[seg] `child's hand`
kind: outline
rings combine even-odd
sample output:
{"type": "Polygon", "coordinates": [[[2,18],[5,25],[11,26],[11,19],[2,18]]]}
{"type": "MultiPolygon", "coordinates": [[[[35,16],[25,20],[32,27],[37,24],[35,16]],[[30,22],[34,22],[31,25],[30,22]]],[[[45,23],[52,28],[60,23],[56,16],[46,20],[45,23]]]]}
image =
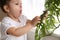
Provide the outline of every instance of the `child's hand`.
{"type": "Polygon", "coordinates": [[[47,11],[43,11],[45,12],[40,16],[37,16],[31,20],[29,20],[28,19],[27,24],[31,24],[32,26],[36,26],[38,22],[39,24],[42,19],[45,20],[46,20],[46,19],[48,15],[47,11]]]}
{"type": "Polygon", "coordinates": [[[33,26],[37,25],[38,22],[39,24],[42,19],[45,20],[46,20],[46,19],[48,15],[47,11],[43,11],[45,12],[40,16],[36,16],[36,17],[32,19],[32,23],[31,23],[33,26]]]}
{"type": "Polygon", "coordinates": [[[34,26],[36,26],[37,23],[40,23],[40,19],[41,21],[40,16],[35,16],[37,17],[33,18],[31,24],[34,26]]]}

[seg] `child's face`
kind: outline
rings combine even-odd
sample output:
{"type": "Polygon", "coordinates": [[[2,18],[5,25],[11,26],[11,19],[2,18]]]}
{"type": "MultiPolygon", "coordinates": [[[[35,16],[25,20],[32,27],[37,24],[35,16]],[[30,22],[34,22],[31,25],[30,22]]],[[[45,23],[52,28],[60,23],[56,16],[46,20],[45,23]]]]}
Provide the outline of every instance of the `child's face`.
{"type": "Polygon", "coordinates": [[[20,0],[11,0],[9,4],[9,8],[8,6],[9,10],[9,13],[8,14],[13,16],[17,18],[20,16],[21,16],[22,12],[22,1],[20,0]]]}

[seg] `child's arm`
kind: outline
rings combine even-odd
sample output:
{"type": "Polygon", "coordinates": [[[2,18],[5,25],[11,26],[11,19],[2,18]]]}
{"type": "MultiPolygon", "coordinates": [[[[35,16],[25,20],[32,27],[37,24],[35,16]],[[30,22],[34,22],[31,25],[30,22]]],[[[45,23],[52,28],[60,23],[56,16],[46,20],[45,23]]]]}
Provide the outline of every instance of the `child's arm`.
{"type": "Polygon", "coordinates": [[[16,28],[12,27],[7,30],[7,34],[10,34],[16,36],[20,36],[26,33],[34,26],[38,23],[40,22],[40,17],[36,16],[36,17],[32,19],[34,20],[28,20],[25,26],[24,27],[20,27],[16,28]]]}
{"type": "Polygon", "coordinates": [[[44,14],[41,14],[45,16],[42,17],[42,15],[41,18],[38,16],[37,16],[31,20],[28,20],[25,26],[24,27],[20,27],[16,28],[12,27],[6,31],[8,32],[6,33],[16,36],[20,36],[26,33],[34,26],[38,23],[40,23],[40,19],[42,19],[42,18],[46,19],[47,15],[47,12],[44,12],[44,14]]]}

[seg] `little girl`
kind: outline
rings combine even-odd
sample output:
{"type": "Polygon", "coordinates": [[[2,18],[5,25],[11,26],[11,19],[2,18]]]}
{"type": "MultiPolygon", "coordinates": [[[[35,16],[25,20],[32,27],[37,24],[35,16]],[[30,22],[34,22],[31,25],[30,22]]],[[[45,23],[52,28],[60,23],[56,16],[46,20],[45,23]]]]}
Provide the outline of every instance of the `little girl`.
{"type": "Polygon", "coordinates": [[[28,31],[32,28],[38,23],[40,23],[40,18],[41,17],[37,16],[31,20],[27,19],[26,16],[22,15],[22,0],[0,0],[0,6],[3,11],[3,13],[4,11],[6,15],[7,13],[7,16],[3,18],[1,25],[1,40],[27,40],[26,36],[27,38],[27,35],[26,35],[28,31]]]}

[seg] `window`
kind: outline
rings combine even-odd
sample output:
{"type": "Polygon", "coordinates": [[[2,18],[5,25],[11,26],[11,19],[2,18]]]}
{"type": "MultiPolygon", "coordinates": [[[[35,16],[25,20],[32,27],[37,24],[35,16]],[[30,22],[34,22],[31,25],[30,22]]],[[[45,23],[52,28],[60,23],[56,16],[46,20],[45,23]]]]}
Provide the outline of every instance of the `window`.
{"type": "MultiPolygon", "coordinates": [[[[43,12],[45,10],[44,3],[45,5],[45,0],[24,0],[23,3],[23,15],[27,16],[29,18],[27,19],[32,19],[36,16],[40,16],[43,12]]],[[[57,29],[53,32],[56,34],[60,34],[59,31],[60,33],[60,28],[57,29]]]]}

